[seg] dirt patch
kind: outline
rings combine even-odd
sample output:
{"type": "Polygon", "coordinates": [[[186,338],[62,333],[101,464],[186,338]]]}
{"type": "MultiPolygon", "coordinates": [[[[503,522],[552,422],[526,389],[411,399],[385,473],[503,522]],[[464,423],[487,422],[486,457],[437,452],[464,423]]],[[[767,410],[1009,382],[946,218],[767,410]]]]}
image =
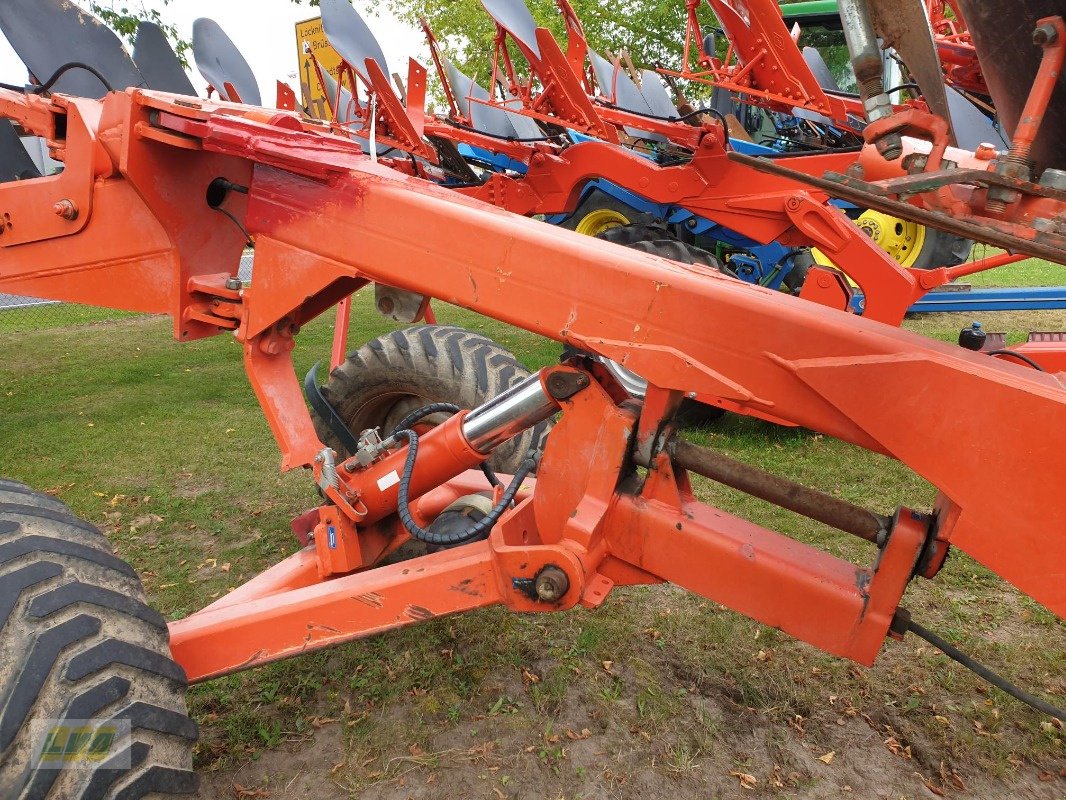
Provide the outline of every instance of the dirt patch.
{"type": "Polygon", "coordinates": [[[213,492],[223,492],[226,488],[220,480],[206,480],[200,475],[190,472],[180,472],[175,477],[175,483],[174,496],[184,499],[196,499],[213,492]]]}
{"type": "MultiPolygon", "coordinates": [[[[941,751],[941,744],[903,713],[894,699],[882,695],[872,704],[855,706],[840,687],[861,691],[870,676],[841,662],[826,662],[804,645],[781,643],[762,651],[776,671],[789,669],[800,688],[790,701],[756,709],[749,702],[743,674],[729,666],[719,673],[700,672],[690,661],[688,651],[659,646],[647,623],[662,625],[662,610],[647,602],[639,618],[640,633],[609,644],[619,654],[609,661],[593,650],[587,658],[528,659],[520,666],[496,667],[451,711],[442,709],[432,691],[417,690],[361,711],[362,695],[321,693],[309,706],[322,716],[341,704],[346,711],[305,741],[284,743],[235,768],[204,774],[204,800],[258,796],[280,799],[348,797],[375,800],[484,797],[489,800],[606,799],[687,800],[743,796],[775,796],[814,799],[849,797],[895,800],[939,797],[1063,800],[1066,782],[1066,759],[1020,755],[1006,774],[991,774],[964,756],[941,751]],[[823,672],[822,663],[838,663],[840,673],[823,672]],[[562,688],[545,697],[561,674],[562,688]],[[800,675],[814,676],[810,688],[800,675]]],[[[911,655],[903,650],[890,653],[880,671],[907,680],[900,668],[911,655]]],[[[677,617],[683,614],[677,593],[665,588],[661,593],[677,617]]],[[[750,644],[737,637],[728,650],[746,652],[750,644]]],[[[509,638],[501,634],[501,650],[509,646],[509,638]]]]}
{"type": "MultiPolygon", "coordinates": [[[[803,798],[929,798],[938,797],[1062,799],[1066,783],[1060,776],[1044,782],[1035,771],[1021,770],[1008,781],[966,780],[948,770],[932,773],[887,749],[881,735],[860,719],[805,732],[778,727],[750,713],[740,712],[714,698],[695,696],[668,733],[654,733],[617,723],[627,710],[601,706],[578,696],[567,696],[562,713],[543,720],[516,714],[497,715],[440,727],[425,746],[398,742],[368,764],[351,763],[359,751],[346,749],[343,723],[319,730],[311,741],[281,746],[230,772],[204,775],[203,800],[241,797],[240,789],[280,800],[352,796],[368,800],[451,798],[511,798],[515,800],[639,798],[650,800],[703,800],[751,793],[803,798]],[[699,728],[709,716],[719,721],[711,736],[699,728]]],[[[376,723],[383,731],[421,730],[423,722],[414,707],[396,707],[381,716],[376,723]]]]}

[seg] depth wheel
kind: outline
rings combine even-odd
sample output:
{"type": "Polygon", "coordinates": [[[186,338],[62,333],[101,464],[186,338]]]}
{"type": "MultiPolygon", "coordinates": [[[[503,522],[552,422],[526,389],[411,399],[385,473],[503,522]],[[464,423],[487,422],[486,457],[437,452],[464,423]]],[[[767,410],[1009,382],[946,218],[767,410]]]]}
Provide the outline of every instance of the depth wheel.
{"type": "MultiPolygon", "coordinates": [[[[459,327],[424,325],[395,331],[372,340],[348,356],[347,360],[333,371],[321,392],[355,436],[369,428],[380,428],[383,438],[408,414],[431,403],[448,402],[465,409],[476,408],[529,376],[529,372],[512,353],[485,336],[459,327]]],[[[537,426],[496,449],[489,461],[495,470],[510,474],[517,471],[530,447],[545,435],[544,426],[537,426]]],[[[312,411],[312,418],[321,440],[344,457],[350,456],[321,418],[312,411]]],[[[438,424],[449,416],[438,414],[426,418],[427,427],[438,424]]]]}
{"type": "Polygon", "coordinates": [[[139,576],[112,552],[106,539],[92,526],[73,517],[63,503],[13,482],[0,480],[0,798],[75,800],[103,797],[139,798],[195,794],[199,779],[192,769],[192,752],[199,728],[188,716],[185,701],[186,675],[171,658],[166,621],[146,604],[139,576]],[[93,721],[96,736],[79,738],[78,721],[93,721]]]}
{"type": "MultiPolygon", "coordinates": [[[[963,263],[969,258],[973,245],[972,241],[959,236],[872,210],[865,210],[856,220],[856,224],[882,249],[903,268],[926,269],[956,266],[963,263]]],[[[819,251],[813,250],[816,260],[823,265],[833,266],[832,262],[819,251]]]]}
{"type": "Polygon", "coordinates": [[[588,236],[600,236],[610,230],[628,226],[645,219],[649,216],[597,189],[593,189],[570,217],[563,221],[560,226],[588,236]]]}

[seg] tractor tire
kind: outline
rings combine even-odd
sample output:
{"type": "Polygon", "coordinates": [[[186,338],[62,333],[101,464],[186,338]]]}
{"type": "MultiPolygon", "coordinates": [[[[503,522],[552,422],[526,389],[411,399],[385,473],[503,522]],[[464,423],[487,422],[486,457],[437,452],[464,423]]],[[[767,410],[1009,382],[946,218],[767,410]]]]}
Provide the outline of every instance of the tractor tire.
{"type": "Polygon", "coordinates": [[[650,216],[597,189],[593,189],[570,217],[560,223],[561,227],[586,235],[600,237],[608,231],[631,226],[651,220],[650,216]]]}
{"type": "MultiPolygon", "coordinates": [[[[697,264],[713,268],[725,274],[735,277],[711,252],[683,242],[673,237],[663,226],[652,224],[648,225],[635,225],[611,229],[602,234],[598,238],[633,249],[689,265],[697,264]]],[[[685,398],[678,412],[678,422],[685,427],[706,427],[720,419],[726,413],[723,409],[685,398]]]]}
{"type": "Polygon", "coordinates": [[[701,265],[706,266],[732,277],[736,277],[714,254],[707,250],[682,241],[663,225],[652,223],[612,228],[596,237],[603,240],[688,265],[701,265]]]}
{"type": "MultiPolygon", "coordinates": [[[[529,372],[512,353],[483,335],[459,327],[424,325],[395,331],[372,340],[348,356],[347,360],[333,371],[321,392],[354,434],[370,428],[379,428],[384,438],[409,413],[433,402],[448,402],[465,409],[476,408],[529,376],[529,372]]],[[[546,426],[542,424],[501,445],[492,455],[490,463],[495,470],[509,474],[516,472],[532,446],[542,447],[546,426]]],[[[323,420],[312,411],[314,424],[322,442],[346,458],[350,456],[323,420]]],[[[438,424],[448,417],[447,413],[427,417],[427,423],[438,424]]]]}
{"type": "Polygon", "coordinates": [[[856,218],[856,224],[865,232],[900,265],[906,268],[927,269],[956,266],[963,263],[969,258],[973,245],[972,241],[952,234],[872,210],[865,210],[856,218]]]}
{"type": "Polygon", "coordinates": [[[144,798],[195,794],[199,778],[192,769],[193,746],[199,735],[196,723],[187,716],[184,671],[171,658],[166,620],[147,605],[138,575],[112,552],[107,540],[92,526],[73,517],[62,503],[14,482],[0,481],[0,798],[75,800],[101,797],[144,798]],[[130,735],[117,737],[105,751],[72,759],[71,769],[43,763],[33,755],[48,730],[57,733],[56,746],[64,740],[61,724],[78,720],[129,723],[130,735]]]}
{"type": "Polygon", "coordinates": [[[965,263],[969,258],[974,245],[973,241],[950,233],[926,227],[925,232],[925,241],[917,259],[912,266],[916,269],[933,269],[941,267],[953,267],[965,263]]]}

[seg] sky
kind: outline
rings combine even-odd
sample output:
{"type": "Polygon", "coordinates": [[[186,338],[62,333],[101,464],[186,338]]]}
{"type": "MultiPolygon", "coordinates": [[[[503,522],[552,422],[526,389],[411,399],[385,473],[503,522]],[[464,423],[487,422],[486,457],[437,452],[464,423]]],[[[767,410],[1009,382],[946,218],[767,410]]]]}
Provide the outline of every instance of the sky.
{"type": "MultiPolygon", "coordinates": [[[[275,80],[283,80],[298,88],[298,82],[294,80],[298,59],[294,28],[296,22],[319,16],[318,7],[312,8],[307,2],[295,3],[290,0],[174,0],[166,7],[158,0],[142,0],[145,7],[159,9],[167,21],[176,25],[182,38],[190,41],[193,21],[200,17],[210,17],[220,25],[243,53],[256,75],[265,103],[272,105],[275,94],[275,80]]],[[[381,5],[373,0],[354,0],[354,5],[364,17],[378,38],[388,62],[395,70],[412,56],[428,67],[428,50],[420,32],[384,14],[375,18],[367,9],[381,5]]],[[[25,68],[0,33],[0,82],[22,84],[26,77],[25,68]]],[[[194,85],[202,95],[207,85],[192,66],[190,72],[194,85]]]]}

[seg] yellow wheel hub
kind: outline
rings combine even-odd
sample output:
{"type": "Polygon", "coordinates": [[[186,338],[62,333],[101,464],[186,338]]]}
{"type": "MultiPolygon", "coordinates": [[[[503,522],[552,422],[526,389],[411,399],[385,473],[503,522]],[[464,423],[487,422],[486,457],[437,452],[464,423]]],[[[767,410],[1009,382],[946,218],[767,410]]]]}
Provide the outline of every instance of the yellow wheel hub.
{"type": "MultiPolygon", "coordinates": [[[[901,266],[905,268],[912,267],[917,261],[925,244],[926,228],[920,224],[900,219],[872,210],[867,210],[856,220],[856,224],[901,266]]],[[[811,251],[817,263],[828,266],[836,266],[823,254],[816,249],[811,251]]]]}
{"type": "Polygon", "coordinates": [[[899,264],[904,267],[911,267],[916,263],[925,243],[926,231],[925,227],[917,223],[899,219],[873,210],[866,210],[857,221],[858,226],[868,235],[899,264]]]}
{"type": "Polygon", "coordinates": [[[590,236],[595,236],[613,228],[629,225],[630,221],[625,215],[612,209],[598,209],[588,213],[580,220],[575,228],[576,232],[590,236]]]}

